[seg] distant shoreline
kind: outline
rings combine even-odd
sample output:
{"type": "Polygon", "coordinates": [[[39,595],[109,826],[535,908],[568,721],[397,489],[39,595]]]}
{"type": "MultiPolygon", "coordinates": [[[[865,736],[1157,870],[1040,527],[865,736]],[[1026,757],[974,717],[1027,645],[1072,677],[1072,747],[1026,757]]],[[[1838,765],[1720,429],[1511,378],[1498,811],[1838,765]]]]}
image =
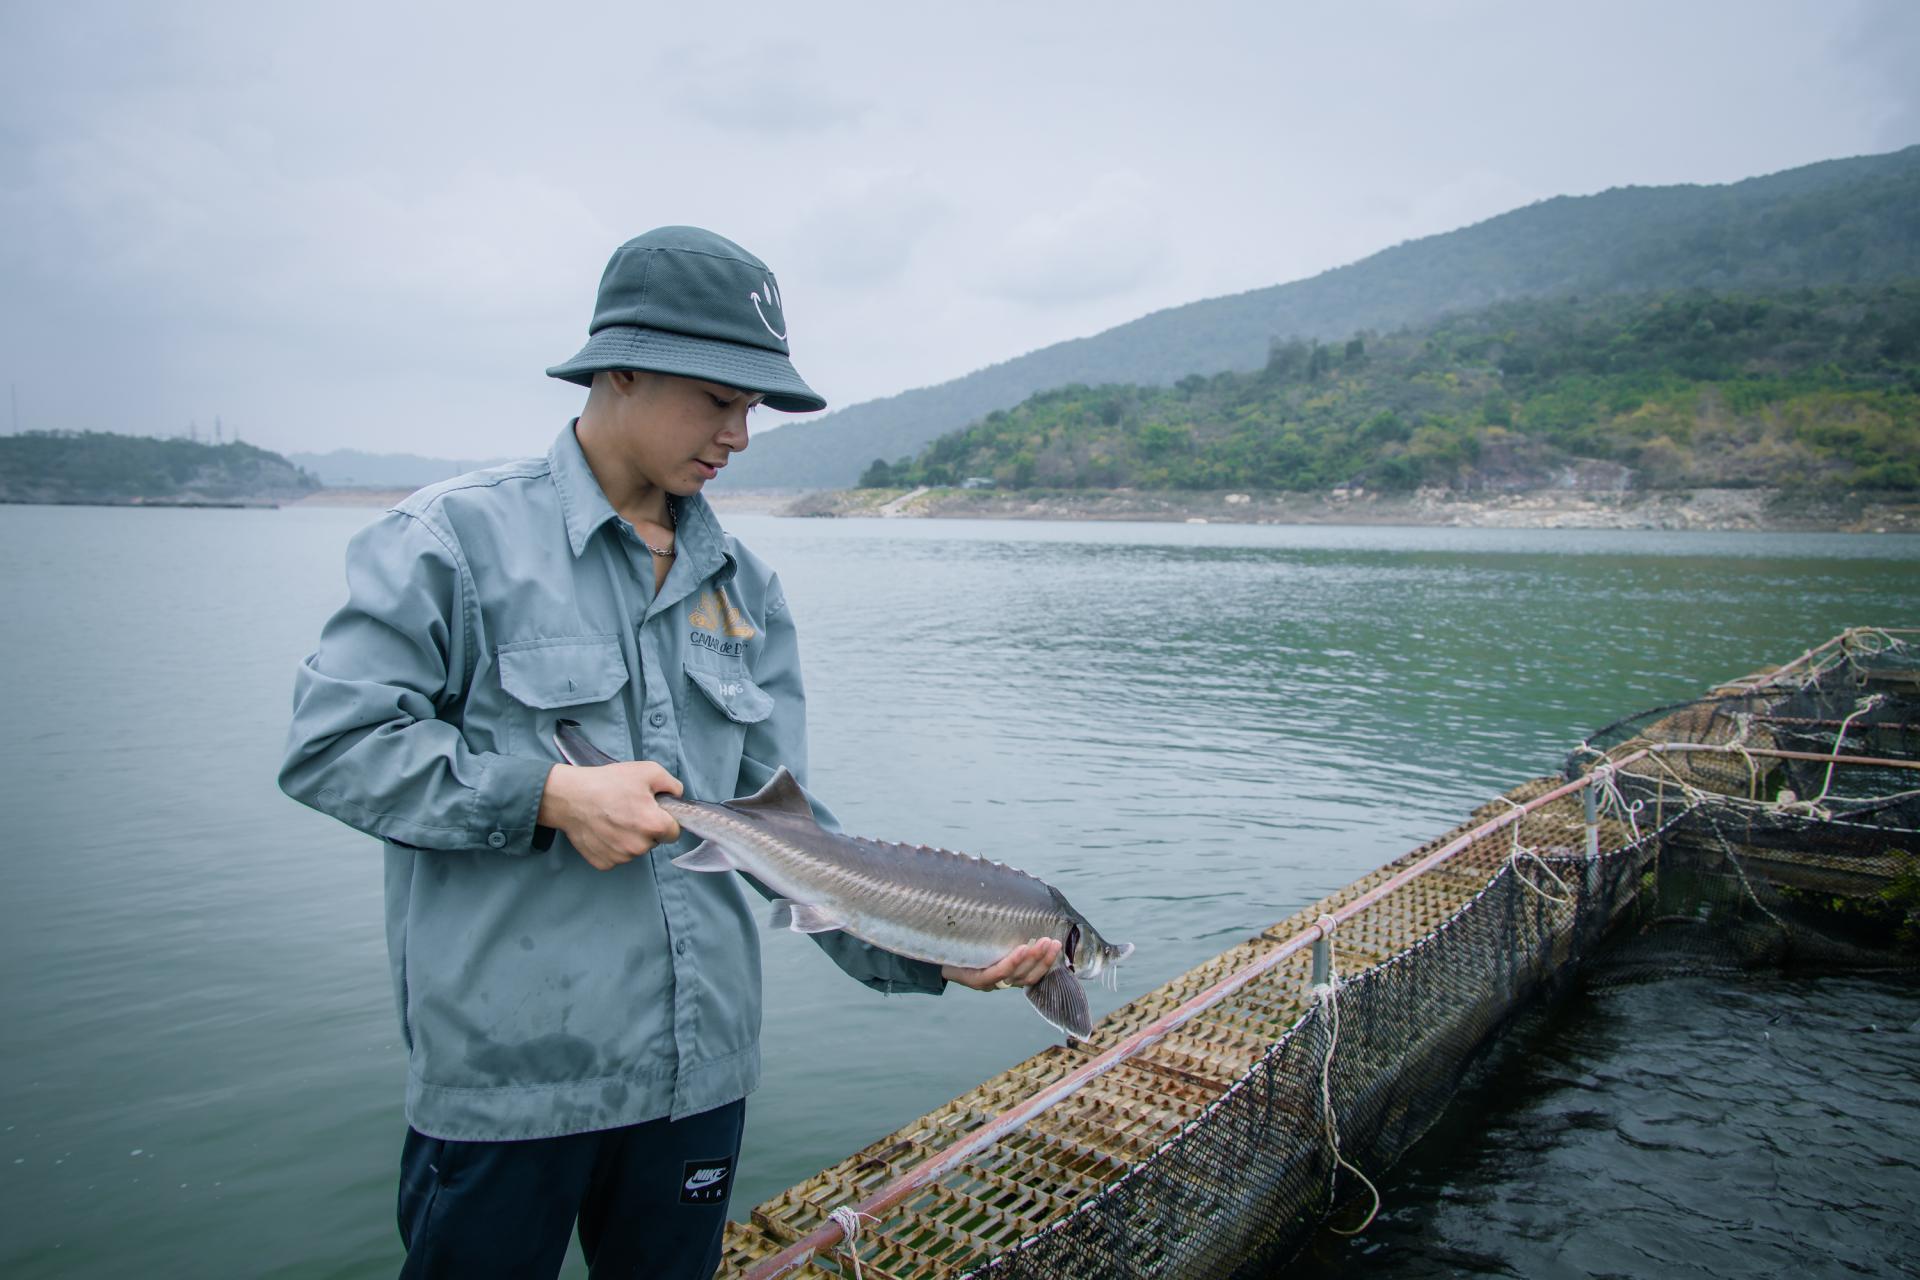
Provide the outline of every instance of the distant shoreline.
{"type": "Polygon", "coordinates": [[[322,488],[287,505],[299,507],[326,507],[385,508],[395,505],[417,489],[417,487],[392,489],[352,488],[322,488]]]}
{"type": "Polygon", "coordinates": [[[283,504],[275,499],[252,499],[236,500],[141,498],[121,499],[101,497],[97,498],[36,499],[0,498],[0,505],[82,507],[123,507],[153,509],[276,509],[283,504]]]}
{"type": "Polygon", "coordinates": [[[1346,524],[1454,527],[1882,533],[1920,533],[1920,494],[1857,493],[1811,494],[1756,488],[1606,492],[1543,490],[1472,494],[1430,489],[1408,494],[1339,489],[1328,493],[1243,493],[1176,491],[1027,491],[932,489],[842,490],[804,495],[777,510],[781,515],[845,518],[965,518],[1261,524],[1346,524]]]}
{"type": "MultiPolygon", "coordinates": [[[[933,518],[1293,525],[1356,525],[1502,528],[1897,533],[1920,533],[1920,494],[1888,493],[1813,494],[1755,488],[1607,492],[1552,490],[1467,494],[1432,489],[1403,494],[1340,489],[1327,493],[1239,493],[1192,491],[1079,491],[924,489],[857,489],[815,492],[752,490],[708,492],[709,501],[722,513],[822,518],[933,518]]],[[[42,502],[1,499],[5,504],[196,509],[348,508],[385,509],[402,501],[416,489],[327,488],[295,498],[245,500],[77,499],[42,502]]]]}

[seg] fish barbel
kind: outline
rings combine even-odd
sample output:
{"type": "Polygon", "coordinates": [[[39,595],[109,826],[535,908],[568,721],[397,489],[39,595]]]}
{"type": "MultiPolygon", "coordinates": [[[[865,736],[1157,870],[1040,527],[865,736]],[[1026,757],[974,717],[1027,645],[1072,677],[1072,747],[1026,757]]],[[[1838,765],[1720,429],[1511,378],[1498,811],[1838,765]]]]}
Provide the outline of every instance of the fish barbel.
{"type": "MultiPolygon", "coordinates": [[[[1046,937],[1062,942],[1061,960],[1041,981],[1025,989],[1030,1003],[1045,1021],[1081,1041],[1091,1036],[1091,1015],[1081,982],[1099,979],[1112,986],[1115,966],[1134,951],[1132,944],[1109,945],[1056,888],[1033,876],[1000,863],[942,849],[844,836],[821,828],[794,777],[783,767],[754,795],[713,804],[658,794],[657,804],[703,843],[673,859],[674,865],[694,872],[744,871],[775,895],[772,925],[810,934],[838,929],[886,951],[924,961],[967,968],[987,968],[1018,946],[1046,937]]],[[[615,760],[586,739],[575,722],[562,720],[553,738],[561,756],[572,765],[604,765],[615,760]]]]}

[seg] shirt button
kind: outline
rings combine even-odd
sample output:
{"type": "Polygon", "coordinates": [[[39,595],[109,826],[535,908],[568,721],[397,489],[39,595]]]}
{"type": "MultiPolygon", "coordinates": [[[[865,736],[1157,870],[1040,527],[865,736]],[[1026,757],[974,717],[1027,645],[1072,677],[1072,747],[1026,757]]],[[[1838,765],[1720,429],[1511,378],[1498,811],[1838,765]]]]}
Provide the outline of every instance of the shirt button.
{"type": "Polygon", "coordinates": [[[651,727],[658,728],[662,727],[666,721],[666,716],[663,712],[657,711],[648,716],[648,722],[651,727]]]}
{"type": "Polygon", "coordinates": [[[676,942],[674,947],[676,954],[682,955],[686,955],[688,943],[683,939],[676,942]]]}
{"type": "Polygon", "coordinates": [[[496,831],[489,834],[487,838],[487,842],[489,846],[495,849],[503,848],[507,842],[507,838],[503,832],[496,831]]]}

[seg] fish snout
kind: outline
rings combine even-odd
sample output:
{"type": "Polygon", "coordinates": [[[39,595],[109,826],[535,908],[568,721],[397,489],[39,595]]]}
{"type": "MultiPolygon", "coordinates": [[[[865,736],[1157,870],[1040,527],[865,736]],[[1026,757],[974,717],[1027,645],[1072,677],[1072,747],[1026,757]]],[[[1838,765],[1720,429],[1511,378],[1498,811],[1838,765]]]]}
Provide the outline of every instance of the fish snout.
{"type": "Polygon", "coordinates": [[[1076,930],[1074,962],[1071,966],[1083,981],[1099,980],[1111,986],[1115,979],[1114,968],[1136,950],[1132,943],[1110,944],[1089,929],[1084,932],[1076,930]]]}
{"type": "Polygon", "coordinates": [[[1117,965],[1133,954],[1135,948],[1133,943],[1107,944],[1103,939],[1096,949],[1097,963],[1091,976],[1096,978],[1109,989],[1117,988],[1117,965]]]}

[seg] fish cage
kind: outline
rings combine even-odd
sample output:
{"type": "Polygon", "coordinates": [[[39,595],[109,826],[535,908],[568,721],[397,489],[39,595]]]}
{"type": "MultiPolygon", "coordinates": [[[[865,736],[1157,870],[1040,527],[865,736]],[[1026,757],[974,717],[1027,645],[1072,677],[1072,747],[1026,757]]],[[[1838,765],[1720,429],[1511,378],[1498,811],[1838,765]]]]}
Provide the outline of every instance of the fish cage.
{"type": "Polygon", "coordinates": [[[729,1224],[721,1275],[751,1280],[780,1276],[912,1280],[928,1277],[1211,1277],[1269,1274],[1325,1224],[1350,1230],[1372,1214],[1375,1180],[1437,1120],[1464,1079],[1520,1011],[1574,981],[1769,964],[1914,965],[1920,938],[1920,631],[1853,629],[1779,667],[1724,685],[1698,701],[1648,711],[1594,734],[1570,756],[1564,775],[1527,782],[1474,813],[1459,827],[1107,1015],[1089,1045],[1050,1047],[751,1210],[747,1222],[729,1224]]]}

